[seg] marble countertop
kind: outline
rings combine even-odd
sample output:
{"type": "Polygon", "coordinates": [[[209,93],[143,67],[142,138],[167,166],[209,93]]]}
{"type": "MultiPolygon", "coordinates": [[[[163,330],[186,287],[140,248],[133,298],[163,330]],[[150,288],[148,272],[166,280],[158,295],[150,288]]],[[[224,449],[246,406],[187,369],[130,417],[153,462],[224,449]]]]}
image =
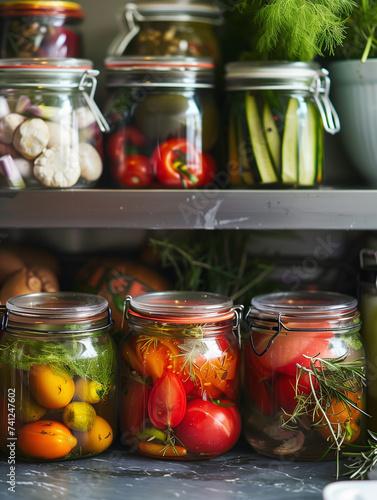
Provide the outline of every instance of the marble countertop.
{"type": "Polygon", "coordinates": [[[6,456],[2,455],[0,459],[0,498],[36,500],[72,499],[87,500],[113,500],[117,499],[138,500],[164,500],[168,499],[191,500],[248,500],[252,499],[275,500],[322,500],[322,489],[329,483],[335,481],[336,465],[334,461],[318,462],[295,462],[272,459],[256,454],[247,444],[239,443],[232,451],[213,459],[202,461],[171,461],[159,460],[143,457],[116,446],[95,457],[70,461],[47,463],[34,463],[17,461],[15,465],[15,491],[9,490],[10,465],[6,456]]]}

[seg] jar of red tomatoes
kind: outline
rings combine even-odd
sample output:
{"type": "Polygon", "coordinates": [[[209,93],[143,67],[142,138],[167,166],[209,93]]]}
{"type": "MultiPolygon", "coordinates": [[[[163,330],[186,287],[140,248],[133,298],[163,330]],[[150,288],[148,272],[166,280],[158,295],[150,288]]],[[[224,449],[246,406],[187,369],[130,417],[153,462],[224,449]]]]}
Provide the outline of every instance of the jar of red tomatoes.
{"type": "Polygon", "coordinates": [[[130,329],[121,346],[121,366],[120,426],[122,442],[132,450],[155,458],[187,460],[210,458],[226,452],[236,444],[241,432],[241,422],[239,410],[239,384],[240,350],[239,336],[240,308],[225,296],[210,293],[173,291],[150,293],[127,298],[126,316],[130,329]]]}
{"type": "Polygon", "coordinates": [[[217,169],[215,157],[218,134],[218,115],[214,92],[214,65],[212,61],[205,59],[174,57],[134,57],[107,58],[106,62],[106,72],[108,99],[105,114],[111,129],[106,142],[106,150],[110,171],[114,185],[121,188],[200,188],[214,183],[217,169]]]}
{"type": "Polygon", "coordinates": [[[72,459],[97,455],[107,449],[112,443],[117,431],[117,358],[116,349],[109,330],[112,322],[107,300],[96,295],[68,292],[45,292],[18,296],[9,299],[3,309],[1,328],[4,332],[0,342],[0,448],[6,455],[30,461],[51,461],[72,459]]]}
{"type": "Polygon", "coordinates": [[[357,445],[363,440],[367,425],[365,407],[366,379],[366,357],[360,334],[360,319],[356,299],[344,294],[328,292],[305,292],[267,293],[253,298],[246,319],[249,326],[250,338],[245,341],[243,352],[244,431],[247,441],[259,453],[280,459],[317,460],[322,458],[333,459],[349,444],[357,445]]]}
{"type": "Polygon", "coordinates": [[[84,18],[84,14],[80,5],[76,2],[49,0],[38,1],[32,0],[3,1],[0,6],[0,24],[1,42],[0,53],[2,58],[21,57],[71,57],[78,58],[82,57],[82,37],[79,28],[84,18]]]}

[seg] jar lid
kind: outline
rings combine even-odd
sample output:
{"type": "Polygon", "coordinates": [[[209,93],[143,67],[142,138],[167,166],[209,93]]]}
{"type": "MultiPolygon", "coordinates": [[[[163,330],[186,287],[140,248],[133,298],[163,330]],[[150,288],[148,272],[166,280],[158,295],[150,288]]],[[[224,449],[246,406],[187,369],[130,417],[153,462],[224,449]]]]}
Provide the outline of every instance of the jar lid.
{"type": "Polygon", "coordinates": [[[132,316],[160,322],[188,323],[205,322],[209,320],[212,322],[222,321],[233,318],[235,314],[232,300],[225,296],[219,294],[191,291],[170,291],[168,292],[154,292],[141,295],[135,297],[127,296],[128,314],[132,316]]]}
{"type": "Polygon", "coordinates": [[[323,72],[327,75],[327,71],[320,68],[318,63],[291,62],[277,61],[242,61],[228,63],[225,67],[225,73],[226,85],[228,90],[236,90],[254,88],[262,85],[264,89],[267,85],[282,86],[297,89],[302,88],[308,90],[313,83],[313,79],[318,78],[318,73],[323,72]]]}
{"type": "Polygon", "coordinates": [[[356,298],[348,295],[334,292],[312,291],[299,291],[295,292],[281,292],[261,295],[254,297],[251,301],[251,310],[255,313],[270,315],[276,318],[278,314],[291,317],[310,318],[323,318],[324,316],[328,319],[350,314],[356,311],[358,302],[356,298]]]}
{"type": "Polygon", "coordinates": [[[215,66],[213,60],[209,58],[196,58],[176,56],[175,57],[165,56],[151,56],[147,57],[133,56],[122,56],[118,57],[110,57],[106,58],[105,63],[107,74],[107,87],[129,86],[133,86],[140,83],[144,86],[151,87],[167,86],[182,87],[189,85],[210,88],[214,86],[214,70],[215,66]]]}
{"type": "Polygon", "coordinates": [[[97,316],[107,311],[108,307],[108,303],[106,299],[98,295],[93,294],[70,292],[42,292],[17,296],[7,300],[6,304],[6,308],[11,315],[30,318],[79,320],[82,319],[89,319],[97,316]]]}
{"type": "Polygon", "coordinates": [[[93,65],[91,61],[86,59],[70,58],[8,58],[4,59],[0,59],[0,71],[4,71],[8,70],[10,71],[27,70],[29,72],[33,70],[54,70],[59,71],[63,69],[71,71],[80,72],[84,70],[92,69],[93,65]]]}
{"type": "Polygon", "coordinates": [[[52,16],[63,15],[67,17],[82,19],[85,17],[82,8],[78,3],[69,1],[47,0],[43,1],[25,0],[20,0],[18,1],[8,1],[0,4],[0,17],[27,16],[52,16]]]}
{"type": "Polygon", "coordinates": [[[193,21],[219,25],[223,23],[223,12],[219,6],[214,2],[199,0],[165,0],[160,2],[156,1],[145,1],[141,0],[139,1],[126,3],[124,10],[125,13],[133,12],[135,19],[139,21],[169,21],[188,22],[193,21]]]}

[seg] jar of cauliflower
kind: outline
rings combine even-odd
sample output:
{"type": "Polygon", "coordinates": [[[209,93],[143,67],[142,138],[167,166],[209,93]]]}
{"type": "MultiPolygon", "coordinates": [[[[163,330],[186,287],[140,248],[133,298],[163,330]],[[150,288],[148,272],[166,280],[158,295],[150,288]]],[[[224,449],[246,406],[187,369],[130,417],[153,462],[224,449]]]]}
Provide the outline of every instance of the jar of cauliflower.
{"type": "Polygon", "coordinates": [[[101,177],[103,170],[102,143],[102,135],[109,127],[93,100],[99,71],[93,69],[91,61],[73,58],[57,59],[19,58],[0,60],[0,187],[12,189],[37,188],[89,188],[94,186],[101,177]]]}

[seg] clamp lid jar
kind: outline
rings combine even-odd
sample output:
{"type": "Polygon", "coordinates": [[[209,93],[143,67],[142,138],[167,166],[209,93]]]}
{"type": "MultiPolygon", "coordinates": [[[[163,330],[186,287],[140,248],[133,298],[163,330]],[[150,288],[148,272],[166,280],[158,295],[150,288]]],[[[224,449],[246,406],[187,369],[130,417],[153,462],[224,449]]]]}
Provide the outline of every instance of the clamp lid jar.
{"type": "Polygon", "coordinates": [[[230,185],[234,187],[265,187],[315,187],[323,181],[324,131],[334,134],[340,130],[339,119],[329,99],[330,82],[328,72],[315,63],[253,62],[238,62],[226,64],[226,87],[228,98],[227,124],[228,162],[226,166],[229,176],[230,185]]]}
{"type": "Polygon", "coordinates": [[[116,187],[129,188],[202,188],[215,182],[217,173],[216,150],[218,135],[218,115],[214,87],[214,64],[210,59],[175,57],[148,57],[129,56],[106,59],[106,77],[108,96],[106,108],[106,117],[110,127],[110,133],[107,137],[106,150],[111,176],[116,187]]]}
{"type": "Polygon", "coordinates": [[[118,15],[119,33],[108,48],[108,56],[136,55],[143,56],[172,56],[195,57],[211,57],[217,64],[220,59],[220,46],[215,27],[222,24],[223,18],[220,7],[211,2],[190,0],[184,0],[172,1],[166,0],[158,2],[145,1],[127,2],[118,15]]]}
{"type": "Polygon", "coordinates": [[[1,383],[0,392],[0,421],[2,428],[0,445],[3,452],[9,453],[10,445],[16,457],[27,460],[49,461],[70,459],[96,455],[110,446],[116,433],[117,417],[117,358],[115,346],[109,331],[112,322],[107,300],[96,295],[67,292],[47,292],[17,296],[8,300],[3,312],[2,328],[4,332],[0,340],[1,383]]]}
{"type": "Polygon", "coordinates": [[[76,2],[68,1],[45,0],[41,1],[27,0],[4,1],[0,5],[0,53],[2,58],[19,57],[71,57],[78,58],[82,57],[82,37],[79,27],[84,18],[84,14],[80,5],[76,2]]]}
{"type": "Polygon", "coordinates": [[[329,459],[335,458],[346,444],[357,444],[362,441],[366,430],[366,357],[360,334],[361,323],[356,299],[347,295],[329,292],[287,292],[267,294],[253,298],[246,319],[249,326],[250,340],[246,340],[244,346],[244,370],[243,383],[245,396],[244,413],[244,431],[247,440],[256,451],[268,456],[307,460],[315,460],[325,457],[329,459]]]}
{"type": "Polygon", "coordinates": [[[27,188],[80,188],[93,187],[102,175],[103,168],[102,149],[102,132],[109,128],[94,100],[98,71],[93,69],[91,61],[73,58],[16,58],[14,59],[2,59],[0,63],[0,181],[2,187],[22,189],[27,188]]]}
{"type": "Polygon", "coordinates": [[[221,295],[199,292],[181,292],[174,291],[147,294],[127,298],[126,315],[130,329],[121,346],[121,383],[120,424],[123,443],[132,450],[156,458],[188,460],[214,457],[230,449],[238,440],[241,429],[239,409],[239,382],[240,348],[239,339],[240,307],[235,307],[229,298],[221,295]],[[135,415],[135,403],[139,409],[135,415]]]}

